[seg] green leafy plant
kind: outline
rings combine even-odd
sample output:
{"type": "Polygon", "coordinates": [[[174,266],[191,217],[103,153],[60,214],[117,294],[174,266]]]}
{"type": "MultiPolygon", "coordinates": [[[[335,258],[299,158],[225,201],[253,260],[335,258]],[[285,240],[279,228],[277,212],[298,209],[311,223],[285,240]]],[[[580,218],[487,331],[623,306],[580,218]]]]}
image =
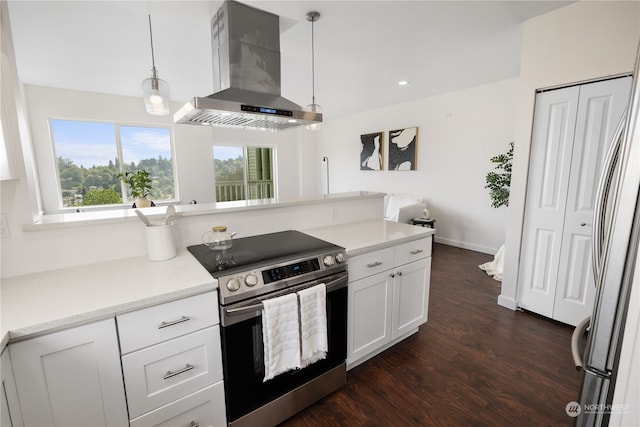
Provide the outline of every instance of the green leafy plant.
{"type": "Polygon", "coordinates": [[[148,197],[152,189],[152,180],[148,171],[144,170],[140,170],[134,173],[130,172],[120,173],[118,175],[118,179],[129,186],[132,198],[144,198],[148,197]]]}
{"type": "Polygon", "coordinates": [[[510,142],[508,151],[506,153],[500,154],[491,158],[490,161],[495,164],[494,170],[486,174],[486,184],[485,188],[489,189],[492,207],[497,208],[501,206],[508,206],[509,200],[511,178],[512,162],[513,158],[514,142],[510,142]]]}

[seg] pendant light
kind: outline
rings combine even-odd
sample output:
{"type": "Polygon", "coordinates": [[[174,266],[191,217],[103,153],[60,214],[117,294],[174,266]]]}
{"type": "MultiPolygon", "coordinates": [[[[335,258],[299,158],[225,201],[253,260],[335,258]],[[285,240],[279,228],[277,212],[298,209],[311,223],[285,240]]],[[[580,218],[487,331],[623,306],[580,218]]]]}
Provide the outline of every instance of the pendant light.
{"type": "Polygon", "coordinates": [[[147,113],[160,116],[169,114],[169,85],[163,80],[158,78],[157,71],[155,65],[153,46],[153,40],[151,24],[151,17],[149,14],[149,26],[151,46],[152,70],[151,68],[152,74],[151,78],[146,79],[142,82],[142,86],[145,105],[147,113]]]}
{"type": "MultiPolygon", "coordinates": [[[[315,92],[315,63],[314,40],[314,24],[321,16],[319,12],[315,11],[311,11],[306,14],[306,19],[311,22],[311,39],[312,61],[312,103],[306,107],[310,112],[318,113],[322,112],[321,106],[316,103],[315,92]]],[[[312,130],[314,131],[319,129],[322,123],[316,123],[307,126],[307,130],[312,130]]]]}

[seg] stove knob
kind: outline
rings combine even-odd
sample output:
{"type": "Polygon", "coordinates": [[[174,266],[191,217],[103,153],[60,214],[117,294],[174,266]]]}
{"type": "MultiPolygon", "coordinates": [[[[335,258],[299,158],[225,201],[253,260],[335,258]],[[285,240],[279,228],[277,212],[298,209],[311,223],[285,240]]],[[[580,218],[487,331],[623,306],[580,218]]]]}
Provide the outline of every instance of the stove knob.
{"type": "Polygon", "coordinates": [[[346,257],[344,253],[340,252],[341,253],[336,254],[335,258],[337,263],[339,263],[340,264],[345,262],[346,261],[346,257]]]}
{"type": "Polygon", "coordinates": [[[328,267],[332,266],[335,264],[335,260],[333,256],[329,255],[328,255],[323,258],[323,264],[328,267]]]}
{"type": "Polygon", "coordinates": [[[256,275],[254,274],[250,274],[245,277],[244,281],[247,286],[251,287],[255,286],[258,282],[258,279],[256,275]]]}
{"type": "Polygon", "coordinates": [[[227,283],[226,286],[229,291],[233,292],[237,291],[240,287],[241,285],[239,280],[235,278],[231,278],[227,283]]]}

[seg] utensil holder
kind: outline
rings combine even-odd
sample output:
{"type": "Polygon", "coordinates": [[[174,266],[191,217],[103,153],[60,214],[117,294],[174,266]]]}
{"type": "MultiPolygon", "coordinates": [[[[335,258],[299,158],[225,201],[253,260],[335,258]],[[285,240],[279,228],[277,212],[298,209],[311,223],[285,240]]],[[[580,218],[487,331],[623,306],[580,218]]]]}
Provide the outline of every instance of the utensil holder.
{"type": "Polygon", "coordinates": [[[166,225],[162,223],[154,224],[145,227],[147,247],[147,252],[148,258],[152,261],[163,261],[171,259],[176,256],[176,248],[173,233],[173,222],[166,225]]]}

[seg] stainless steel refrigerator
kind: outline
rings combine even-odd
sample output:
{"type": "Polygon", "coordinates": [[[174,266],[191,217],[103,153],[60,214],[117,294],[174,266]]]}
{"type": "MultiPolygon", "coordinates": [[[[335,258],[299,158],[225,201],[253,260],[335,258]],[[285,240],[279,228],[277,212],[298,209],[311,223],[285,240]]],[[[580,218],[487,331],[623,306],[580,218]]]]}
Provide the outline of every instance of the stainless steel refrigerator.
{"type": "Polygon", "coordinates": [[[605,426],[609,424],[613,403],[618,367],[633,276],[640,273],[635,271],[640,231],[640,211],[638,203],[638,196],[640,185],[640,171],[639,74],[640,48],[634,72],[634,82],[629,104],[611,145],[600,181],[594,216],[592,243],[592,258],[597,292],[592,315],[577,326],[572,339],[572,349],[577,368],[584,371],[579,407],[573,408],[577,426],[605,426]],[[582,358],[578,349],[587,329],[586,345],[582,358]]]}

